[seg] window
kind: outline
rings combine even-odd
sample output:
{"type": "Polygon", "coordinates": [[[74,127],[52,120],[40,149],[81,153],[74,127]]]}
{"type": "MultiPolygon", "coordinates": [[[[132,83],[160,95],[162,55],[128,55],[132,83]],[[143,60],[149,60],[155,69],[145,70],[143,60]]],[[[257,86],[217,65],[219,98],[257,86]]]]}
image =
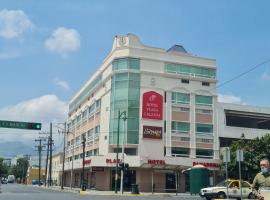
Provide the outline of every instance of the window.
{"type": "Polygon", "coordinates": [[[206,96],[200,95],[196,95],[195,99],[196,103],[196,105],[212,105],[212,96],[206,96]]]}
{"type": "Polygon", "coordinates": [[[213,158],[213,150],[207,149],[196,149],[196,157],[199,158],[213,158]]]}
{"type": "Polygon", "coordinates": [[[196,123],[196,133],[199,134],[213,134],[213,125],[211,124],[204,124],[196,123]]]}
{"type": "Polygon", "coordinates": [[[188,133],[190,130],[190,125],[189,123],[181,122],[172,121],[171,126],[172,133],[188,133]]]}
{"type": "Polygon", "coordinates": [[[179,157],[177,156],[182,157],[188,157],[190,153],[190,152],[189,148],[177,147],[172,147],[172,156],[174,156],[179,157]]]}
{"type": "Polygon", "coordinates": [[[95,104],[93,104],[89,107],[88,112],[89,110],[89,115],[91,116],[95,111],[95,104]]]}
{"type": "Polygon", "coordinates": [[[113,70],[119,70],[132,69],[139,70],[140,68],[140,63],[139,59],[133,58],[122,58],[118,59],[115,59],[112,64],[113,68],[113,70]]]}
{"type": "Polygon", "coordinates": [[[187,79],[181,79],[181,83],[188,84],[189,84],[189,80],[187,79]]]}
{"type": "Polygon", "coordinates": [[[83,111],[82,116],[83,120],[85,118],[87,114],[87,110],[85,110],[86,111],[83,111]]]}
{"type": "Polygon", "coordinates": [[[100,109],[101,105],[101,99],[98,99],[96,102],[96,109],[100,109]]]}
{"type": "Polygon", "coordinates": [[[100,131],[100,126],[99,125],[95,127],[95,139],[99,137],[100,131]]]}
{"type": "Polygon", "coordinates": [[[85,137],[86,139],[86,133],[83,133],[81,136],[81,140],[82,142],[85,137]]]}
{"type": "Polygon", "coordinates": [[[210,86],[210,83],[208,82],[202,82],[202,86],[210,86]]]}
{"type": "Polygon", "coordinates": [[[174,104],[180,103],[185,104],[189,104],[190,102],[190,95],[188,94],[176,92],[172,92],[172,98],[171,102],[174,104]]]}
{"type": "Polygon", "coordinates": [[[80,136],[78,136],[77,138],[76,136],[75,144],[76,146],[80,145],[80,136]]]}
{"type": "Polygon", "coordinates": [[[216,69],[209,68],[200,66],[196,66],[181,64],[168,63],[166,64],[165,65],[165,69],[167,73],[173,73],[187,75],[200,77],[211,78],[215,78],[216,76],[216,69]]]}
{"type": "Polygon", "coordinates": [[[78,115],[76,119],[77,121],[77,123],[79,123],[81,119],[81,115],[82,114],[78,115]]]}
{"type": "Polygon", "coordinates": [[[87,141],[89,141],[93,140],[94,133],[94,129],[93,128],[89,130],[88,129],[87,136],[87,141]]]}

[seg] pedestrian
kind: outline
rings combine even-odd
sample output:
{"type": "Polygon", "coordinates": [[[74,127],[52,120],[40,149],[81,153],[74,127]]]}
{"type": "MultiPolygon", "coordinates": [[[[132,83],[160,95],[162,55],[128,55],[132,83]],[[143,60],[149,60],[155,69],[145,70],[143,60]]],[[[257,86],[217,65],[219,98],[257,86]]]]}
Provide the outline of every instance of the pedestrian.
{"type": "Polygon", "coordinates": [[[260,162],[260,167],[261,171],[256,175],[253,181],[252,187],[253,191],[253,193],[256,197],[259,200],[267,200],[269,199],[265,199],[261,193],[260,194],[260,189],[269,188],[270,186],[270,164],[268,159],[262,159],[260,162]]]}

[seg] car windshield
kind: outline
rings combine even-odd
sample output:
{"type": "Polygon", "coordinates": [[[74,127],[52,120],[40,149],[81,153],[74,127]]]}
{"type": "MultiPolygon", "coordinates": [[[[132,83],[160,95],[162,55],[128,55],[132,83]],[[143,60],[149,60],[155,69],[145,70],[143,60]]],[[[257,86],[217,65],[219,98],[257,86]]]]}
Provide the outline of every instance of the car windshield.
{"type": "Polygon", "coordinates": [[[226,187],[227,185],[227,180],[226,182],[225,180],[221,182],[216,185],[217,186],[222,187],[226,187]]]}

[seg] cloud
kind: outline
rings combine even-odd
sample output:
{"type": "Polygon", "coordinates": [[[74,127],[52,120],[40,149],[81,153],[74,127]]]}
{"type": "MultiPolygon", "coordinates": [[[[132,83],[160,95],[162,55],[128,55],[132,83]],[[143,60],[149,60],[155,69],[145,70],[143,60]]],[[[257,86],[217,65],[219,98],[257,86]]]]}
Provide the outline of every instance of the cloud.
{"type": "Polygon", "coordinates": [[[69,29],[62,27],[58,27],[53,33],[50,38],[48,38],[45,42],[45,47],[50,51],[54,53],[57,53],[63,56],[66,56],[68,53],[77,51],[80,47],[80,35],[77,30],[73,29],[69,29]]]}
{"type": "Polygon", "coordinates": [[[29,30],[33,29],[34,25],[33,24],[25,13],[21,10],[9,10],[5,9],[0,11],[0,37],[7,39],[21,38],[24,33],[25,32],[29,30]]]}
{"type": "Polygon", "coordinates": [[[66,81],[62,80],[60,80],[60,79],[56,77],[56,78],[53,79],[53,83],[57,86],[61,88],[62,90],[67,91],[68,91],[70,87],[69,86],[69,85],[66,81]]]}
{"type": "MultiPolygon", "coordinates": [[[[13,105],[1,108],[0,109],[0,119],[3,120],[17,121],[34,122],[42,122],[42,131],[49,131],[49,123],[53,122],[54,126],[53,131],[57,133],[57,134],[54,134],[56,140],[59,140],[59,135],[55,126],[58,123],[64,122],[67,117],[68,111],[68,106],[67,102],[62,101],[55,95],[45,95],[40,97],[32,99],[13,105]]],[[[38,131],[14,129],[9,129],[1,128],[0,131],[1,138],[1,142],[13,141],[19,141],[25,144],[32,144],[37,137],[39,136],[38,131]]],[[[59,144],[59,141],[55,142],[59,144]]]]}
{"type": "Polygon", "coordinates": [[[225,95],[219,94],[218,97],[218,102],[229,103],[240,104],[245,105],[246,103],[242,101],[243,100],[239,97],[231,95],[225,95]]]}
{"type": "Polygon", "coordinates": [[[270,79],[270,74],[269,76],[268,72],[264,72],[261,76],[261,81],[266,82],[264,81],[269,81],[270,79]]]}

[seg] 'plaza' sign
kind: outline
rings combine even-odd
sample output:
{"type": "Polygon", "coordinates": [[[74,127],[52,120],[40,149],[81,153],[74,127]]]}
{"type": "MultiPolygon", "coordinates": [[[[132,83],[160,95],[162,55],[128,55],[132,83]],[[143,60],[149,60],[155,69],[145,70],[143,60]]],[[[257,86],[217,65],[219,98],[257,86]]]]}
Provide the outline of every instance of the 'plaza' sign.
{"type": "Polygon", "coordinates": [[[147,126],[143,126],[143,138],[156,139],[162,139],[162,127],[147,126]]]}
{"type": "Polygon", "coordinates": [[[153,91],[150,91],[145,93],[144,92],[143,97],[142,114],[142,118],[147,119],[162,120],[163,118],[163,96],[158,93],[153,91]]]}

